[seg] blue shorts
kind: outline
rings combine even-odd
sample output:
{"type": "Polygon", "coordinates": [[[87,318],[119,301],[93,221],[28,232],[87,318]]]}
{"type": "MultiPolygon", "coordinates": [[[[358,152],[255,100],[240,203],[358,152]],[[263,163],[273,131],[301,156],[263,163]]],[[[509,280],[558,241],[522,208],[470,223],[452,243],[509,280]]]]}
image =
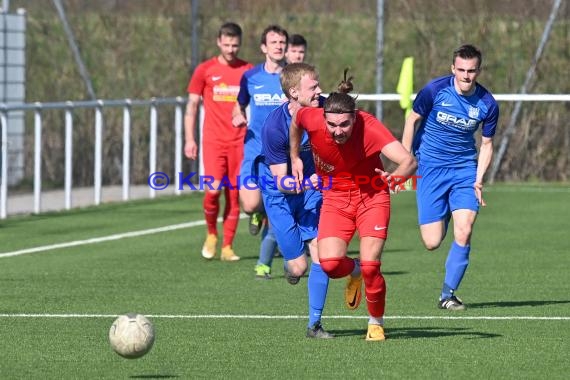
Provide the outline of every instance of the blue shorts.
{"type": "Polygon", "coordinates": [[[255,155],[246,153],[242,161],[239,176],[240,174],[240,178],[239,183],[242,187],[249,189],[257,189],[259,173],[259,160],[262,158],[257,154],[255,155]]]}
{"type": "Polygon", "coordinates": [[[418,220],[420,225],[431,223],[445,219],[448,213],[452,212],[459,209],[467,209],[479,212],[479,204],[475,192],[474,185],[476,178],[476,167],[426,167],[419,164],[417,172],[418,177],[416,194],[418,210],[418,220]]]}
{"type": "Polygon", "coordinates": [[[319,219],[319,214],[322,202],[322,194],[318,191],[311,190],[295,195],[270,195],[265,192],[262,192],[266,213],[273,229],[278,245],[285,260],[292,260],[297,258],[305,253],[305,242],[309,241],[317,237],[317,231],[319,219]]]}

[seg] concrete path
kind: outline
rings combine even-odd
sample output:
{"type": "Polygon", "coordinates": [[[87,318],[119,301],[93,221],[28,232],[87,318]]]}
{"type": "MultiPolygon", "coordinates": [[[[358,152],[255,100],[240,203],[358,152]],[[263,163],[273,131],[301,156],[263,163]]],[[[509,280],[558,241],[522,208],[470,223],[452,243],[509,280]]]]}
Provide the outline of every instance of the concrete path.
{"type": "MultiPolygon", "coordinates": [[[[11,193],[8,189],[7,212],[8,217],[12,215],[19,215],[32,214],[34,211],[34,198],[33,193],[27,193],[21,194],[11,193]]],[[[43,192],[42,191],[40,212],[55,211],[60,211],[65,209],[65,194],[64,190],[52,190],[43,192]]],[[[71,207],[75,208],[91,206],[95,204],[93,188],[73,188],[71,195],[71,207]]],[[[101,192],[101,203],[116,202],[122,201],[122,186],[109,186],[103,188],[101,192]]],[[[148,185],[142,185],[140,186],[131,186],[129,196],[129,200],[150,198],[150,193],[148,185]]],[[[154,192],[156,196],[173,195],[175,191],[169,187],[168,189],[154,192]]]]}

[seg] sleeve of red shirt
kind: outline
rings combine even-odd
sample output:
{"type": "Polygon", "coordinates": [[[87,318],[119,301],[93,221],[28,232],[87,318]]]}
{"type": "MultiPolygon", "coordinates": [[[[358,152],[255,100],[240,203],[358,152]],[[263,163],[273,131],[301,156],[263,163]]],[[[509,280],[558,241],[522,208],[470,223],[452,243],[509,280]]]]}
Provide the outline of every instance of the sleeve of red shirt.
{"type": "Polygon", "coordinates": [[[207,62],[198,65],[195,69],[187,88],[187,92],[194,94],[202,95],[205,85],[205,74],[206,70],[207,62]]]}
{"type": "Polygon", "coordinates": [[[359,111],[357,113],[363,117],[365,128],[364,127],[365,135],[364,141],[365,143],[365,151],[367,156],[382,150],[386,145],[397,140],[392,134],[386,126],[372,115],[363,111],[359,111]]]}
{"type": "Polygon", "coordinates": [[[301,128],[308,131],[314,126],[318,125],[318,119],[315,119],[319,116],[323,117],[322,116],[322,108],[302,107],[297,112],[295,122],[298,128],[301,128]]]}

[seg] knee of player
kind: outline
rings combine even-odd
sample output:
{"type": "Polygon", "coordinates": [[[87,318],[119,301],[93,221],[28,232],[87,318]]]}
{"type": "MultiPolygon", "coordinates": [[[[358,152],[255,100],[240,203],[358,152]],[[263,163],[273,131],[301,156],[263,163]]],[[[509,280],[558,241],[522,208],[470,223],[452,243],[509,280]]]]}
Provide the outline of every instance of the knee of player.
{"type": "Polygon", "coordinates": [[[243,203],[242,202],[241,207],[243,211],[244,212],[249,215],[253,214],[259,211],[257,209],[256,207],[252,207],[249,205],[243,203]]]}
{"type": "Polygon", "coordinates": [[[264,209],[263,208],[260,202],[256,201],[242,200],[241,202],[241,206],[244,212],[248,214],[252,214],[255,213],[260,212],[264,209]]]}
{"type": "Polygon", "coordinates": [[[471,236],[472,230],[472,226],[470,225],[467,225],[463,226],[456,226],[454,229],[454,234],[455,240],[461,242],[465,242],[469,241],[471,236]]]}
{"type": "Polygon", "coordinates": [[[307,269],[307,268],[306,264],[290,261],[288,264],[287,268],[290,274],[296,277],[300,277],[304,275],[307,269]]]}
{"type": "Polygon", "coordinates": [[[436,250],[441,244],[442,240],[436,237],[423,237],[423,243],[426,249],[430,251],[436,250]]]}

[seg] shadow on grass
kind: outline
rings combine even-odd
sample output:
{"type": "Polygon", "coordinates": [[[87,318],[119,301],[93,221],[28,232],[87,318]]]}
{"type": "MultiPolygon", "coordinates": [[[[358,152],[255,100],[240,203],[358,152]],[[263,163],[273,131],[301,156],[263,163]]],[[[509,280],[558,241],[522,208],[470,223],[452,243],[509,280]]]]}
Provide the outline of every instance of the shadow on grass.
{"type": "Polygon", "coordinates": [[[406,271],[382,271],[382,274],[385,275],[391,276],[394,275],[402,275],[410,273],[406,271]]]}
{"type": "Polygon", "coordinates": [[[550,305],[570,303],[570,300],[545,300],[541,301],[498,301],[494,302],[472,303],[468,303],[468,308],[485,308],[508,307],[520,307],[531,306],[533,307],[550,305]]]}
{"type": "Polygon", "coordinates": [[[175,375],[166,375],[158,374],[154,375],[150,374],[145,374],[147,375],[134,375],[130,376],[130,378],[143,379],[159,379],[176,378],[179,376],[175,375]]]}
{"type": "MultiPolygon", "coordinates": [[[[469,328],[422,327],[420,328],[386,328],[386,338],[391,340],[396,339],[432,338],[452,337],[463,336],[468,339],[476,339],[501,337],[502,335],[498,334],[486,333],[475,331],[469,328]]],[[[350,336],[365,336],[367,331],[359,329],[360,330],[330,330],[328,331],[337,337],[350,336]]]]}
{"type": "Polygon", "coordinates": [[[470,328],[427,327],[423,328],[389,328],[386,332],[387,338],[392,339],[428,338],[452,337],[463,336],[469,339],[492,338],[501,337],[501,334],[487,333],[476,331],[474,331],[470,328]]]}

